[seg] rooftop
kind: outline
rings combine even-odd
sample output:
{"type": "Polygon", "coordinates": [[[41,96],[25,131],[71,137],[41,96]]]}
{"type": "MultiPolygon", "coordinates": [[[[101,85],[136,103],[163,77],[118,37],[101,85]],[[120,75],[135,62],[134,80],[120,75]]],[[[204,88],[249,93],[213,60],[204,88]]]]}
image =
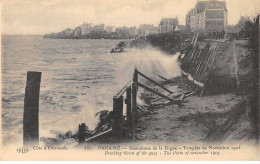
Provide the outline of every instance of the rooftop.
{"type": "Polygon", "coordinates": [[[226,5],[226,1],[210,0],[208,1],[198,1],[195,7],[195,8],[197,11],[197,13],[201,13],[202,12],[206,9],[222,9],[227,10],[226,5]],[[215,5],[215,4],[219,4],[220,5],[215,5]]]}

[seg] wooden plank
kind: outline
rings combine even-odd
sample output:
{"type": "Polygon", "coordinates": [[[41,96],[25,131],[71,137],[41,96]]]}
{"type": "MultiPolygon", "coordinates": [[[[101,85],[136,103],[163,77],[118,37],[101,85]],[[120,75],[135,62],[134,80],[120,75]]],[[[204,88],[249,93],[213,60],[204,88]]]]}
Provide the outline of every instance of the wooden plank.
{"type": "Polygon", "coordinates": [[[182,94],[179,99],[181,101],[183,101],[184,97],[185,99],[185,94],[182,94]]]}
{"type": "Polygon", "coordinates": [[[204,87],[204,84],[195,80],[194,79],[190,74],[185,72],[182,70],[181,69],[181,73],[184,75],[191,81],[198,86],[203,87],[204,87]]]}
{"type": "Polygon", "coordinates": [[[200,92],[200,96],[201,98],[204,92],[205,87],[203,87],[201,93],[200,92]]]}
{"type": "Polygon", "coordinates": [[[177,98],[181,96],[183,94],[177,94],[179,95],[175,95],[174,98],[177,98]]]}
{"type": "MultiPolygon", "coordinates": [[[[152,100],[149,101],[151,102],[155,102],[164,98],[160,97],[152,100]]],[[[168,97],[172,94],[168,94],[167,97],[168,97]]]]}
{"type": "Polygon", "coordinates": [[[207,61],[208,56],[211,56],[212,51],[208,51],[209,53],[210,54],[205,54],[201,61],[200,65],[195,74],[195,78],[199,80],[200,80],[200,77],[199,76],[201,72],[202,71],[206,61],[207,61]]]}
{"type": "Polygon", "coordinates": [[[195,74],[197,73],[195,73],[197,66],[198,68],[198,63],[199,63],[201,58],[203,58],[204,54],[203,56],[203,52],[206,51],[204,49],[200,49],[195,60],[194,61],[194,65],[192,70],[190,71],[192,72],[188,72],[193,75],[193,76],[195,80],[195,74]]]}
{"type": "Polygon", "coordinates": [[[194,55],[193,60],[192,58],[190,65],[191,63],[191,67],[189,69],[188,73],[191,74],[191,72],[194,68],[194,67],[196,60],[200,55],[197,55],[201,53],[199,52],[202,50],[198,49],[194,55]]]}
{"type": "Polygon", "coordinates": [[[193,79],[194,84],[198,85],[196,86],[204,87],[204,84],[198,81],[193,78],[194,80],[193,79]]]}
{"type": "Polygon", "coordinates": [[[191,56],[190,57],[187,61],[189,62],[193,62],[192,61],[195,56],[195,54],[197,54],[199,50],[197,47],[197,45],[193,47],[191,56]]]}
{"type": "Polygon", "coordinates": [[[157,95],[161,97],[166,99],[167,100],[168,100],[177,104],[180,102],[176,100],[174,100],[172,99],[156,91],[155,91],[152,89],[140,83],[138,83],[138,87],[139,86],[157,95]]]}
{"type": "Polygon", "coordinates": [[[24,105],[23,125],[23,142],[25,145],[28,144],[34,144],[34,145],[38,144],[39,140],[39,96],[40,92],[41,72],[29,72],[31,71],[27,72],[27,79],[25,92],[24,105]]]}
{"type": "Polygon", "coordinates": [[[205,55],[205,50],[203,50],[201,57],[199,60],[198,64],[197,62],[197,66],[194,76],[195,80],[197,77],[198,72],[203,62],[206,57],[205,58],[206,53],[205,55]],[[204,52],[204,53],[203,54],[203,52],[204,52]]]}
{"type": "Polygon", "coordinates": [[[197,92],[192,92],[186,95],[185,94],[185,98],[190,96],[196,93],[197,92]]]}
{"type": "Polygon", "coordinates": [[[114,97],[113,100],[113,111],[114,115],[112,129],[112,133],[114,138],[120,139],[122,135],[122,127],[123,111],[123,96],[119,97],[120,98],[114,97]]]}
{"type": "Polygon", "coordinates": [[[183,102],[185,98],[186,98],[196,93],[197,92],[192,92],[188,94],[182,94],[179,99],[181,99],[179,100],[183,102]]]}
{"type": "Polygon", "coordinates": [[[157,75],[157,76],[166,81],[171,82],[172,82],[172,81],[166,78],[159,75],[157,75]]]}
{"type": "Polygon", "coordinates": [[[109,129],[109,130],[102,132],[96,135],[86,139],[85,142],[87,142],[95,139],[99,137],[108,133],[112,132],[112,128],[109,129]]]}
{"type": "Polygon", "coordinates": [[[117,98],[120,98],[126,91],[131,85],[132,83],[131,79],[129,82],[128,80],[128,82],[117,94],[113,97],[117,98]]]}
{"type": "Polygon", "coordinates": [[[204,72],[205,68],[207,67],[206,63],[208,62],[208,59],[209,61],[214,52],[214,50],[210,49],[209,51],[209,55],[208,53],[204,60],[200,69],[197,75],[197,77],[200,81],[202,79],[204,72]]]}
{"type": "Polygon", "coordinates": [[[157,82],[151,79],[145,75],[138,71],[138,74],[141,75],[141,76],[155,84],[166,91],[170,93],[174,93],[157,82]]]}
{"type": "Polygon", "coordinates": [[[188,78],[189,74],[181,69],[181,73],[186,76],[187,76],[188,78]]]}
{"type": "MultiPolygon", "coordinates": [[[[217,44],[214,50],[213,48],[213,54],[212,52],[213,57],[212,58],[211,63],[214,62],[217,54],[216,50],[218,49],[218,45],[217,44]]],[[[203,77],[206,71],[207,65],[208,67],[209,62],[208,62],[203,73],[202,72],[202,77],[203,77]]],[[[204,86],[201,92],[200,96],[201,98],[204,92],[205,88],[204,86]]],[[[204,82],[204,84],[206,84],[208,79],[208,78],[207,76],[204,82]]],[[[208,69],[212,70],[212,66],[208,69]]]]}
{"type": "Polygon", "coordinates": [[[212,63],[215,59],[216,53],[217,55],[216,50],[218,46],[217,45],[211,54],[206,62],[206,64],[203,71],[202,72],[201,77],[203,77],[207,69],[210,62],[212,63]],[[214,59],[211,59],[212,58],[214,59]]]}

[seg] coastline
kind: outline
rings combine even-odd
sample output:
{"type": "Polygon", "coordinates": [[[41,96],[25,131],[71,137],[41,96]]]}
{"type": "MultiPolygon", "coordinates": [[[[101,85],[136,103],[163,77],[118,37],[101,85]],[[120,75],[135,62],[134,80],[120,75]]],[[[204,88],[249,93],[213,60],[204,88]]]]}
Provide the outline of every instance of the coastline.
{"type": "MultiPolygon", "coordinates": [[[[207,40],[207,45],[203,40],[198,40],[185,47],[181,47],[182,50],[179,59],[182,75],[177,77],[173,77],[165,82],[160,82],[164,87],[174,92],[171,98],[180,98],[180,95],[186,95],[194,92],[195,93],[187,97],[184,96],[183,105],[179,106],[169,103],[165,100],[161,99],[145,90],[141,91],[141,98],[146,104],[139,107],[139,118],[137,126],[137,140],[145,140],[155,142],[163,141],[166,142],[187,143],[191,142],[214,143],[221,143],[243,141],[255,144],[258,142],[258,130],[255,99],[254,82],[254,74],[255,70],[251,66],[244,63],[254,63],[252,60],[254,54],[250,52],[248,43],[235,41],[231,42],[214,40],[207,40]],[[210,64],[203,64],[204,58],[210,58],[210,54],[214,54],[212,50],[215,46],[216,58],[212,58],[210,64]],[[199,68],[207,69],[208,73],[204,74],[206,77],[201,77],[196,74],[199,68]],[[188,59],[193,56],[194,51],[197,52],[197,58],[188,59]],[[202,85],[202,81],[207,82],[202,85]],[[210,52],[206,52],[209,48],[210,52]],[[188,63],[189,68],[186,67],[188,63]]],[[[152,88],[156,87],[152,83],[147,84],[152,88]]],[[[166,92],[159,92],[166,95],[166,92]]]]}

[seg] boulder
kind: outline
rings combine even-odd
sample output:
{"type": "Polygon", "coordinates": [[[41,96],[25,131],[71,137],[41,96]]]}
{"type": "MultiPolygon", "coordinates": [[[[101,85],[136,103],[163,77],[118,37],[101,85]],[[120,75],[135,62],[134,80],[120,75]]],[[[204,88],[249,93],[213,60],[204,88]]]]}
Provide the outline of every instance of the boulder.
{"type": "Polygon", "coordinates": [[[69,131],[65,133],[64,136],[65,140],[67,138],[72,138],[72,133],[73,132],[69,131]]]}

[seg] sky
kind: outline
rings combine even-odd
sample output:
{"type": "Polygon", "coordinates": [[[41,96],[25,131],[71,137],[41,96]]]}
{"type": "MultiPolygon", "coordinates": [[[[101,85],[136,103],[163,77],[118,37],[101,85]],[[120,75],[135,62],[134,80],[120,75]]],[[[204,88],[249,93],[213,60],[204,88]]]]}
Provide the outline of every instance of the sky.
{"type": "MultiPolygon", "coordinates": [[[[1,6],[1,32],[4,34],[43,34],[62,31],[67,28],[74,28],[84,22],[89,22],[95,24],[103,23],[107,25],[120,26],[138,26],[140,24],[153,24],[157,26],[162,18],[172,17],[174,18],[178,18],[180,24],[185,25],[185,17],[189,10],[195,6],[197,0],[0,0],[1,6]]],[[[231,26],[237,23],[241,15],[254,16],[256,15],[256,10],[259,11],[260,5],[260,0],[226,0],[228,12],[228,22],[231,26]]]]}

